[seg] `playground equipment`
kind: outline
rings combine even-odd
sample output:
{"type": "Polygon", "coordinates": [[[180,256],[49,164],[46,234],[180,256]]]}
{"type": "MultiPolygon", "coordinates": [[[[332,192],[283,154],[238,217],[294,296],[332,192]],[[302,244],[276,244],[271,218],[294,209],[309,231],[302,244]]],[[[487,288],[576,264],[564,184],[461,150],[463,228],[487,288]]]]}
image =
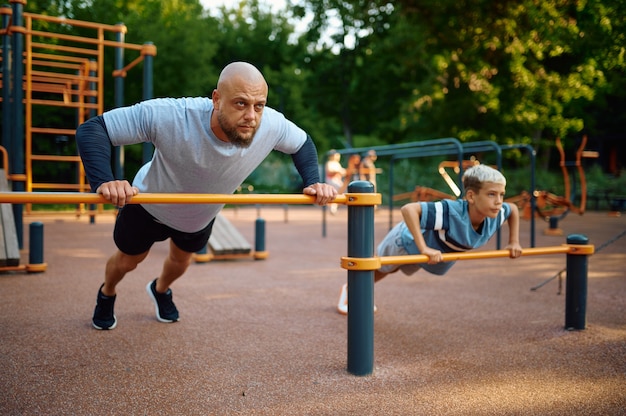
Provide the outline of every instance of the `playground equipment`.
{"type": "MultiPolygon", "coordinates": [[[[355,375],[367,375],[373,373],[374,295],[374,270],[384,264],[403,262],[421,262],[429,260],[426,256],[416,256],[381,258],[373,257],[374,249],[374,207],[381,203],[381,194],[375,194],[371,183],[363,181],[355,181],[349,185],[347,194],[339,196],[335,202],[348,205],[348,256],[340,258],[342,267],[347,269],[348,291],[350,310],[348,317],[348,371],[355,375]]],[[[593,253],[593,245],[587,245],[587,238],[580,235],[573,235],[568,238],[566,246],[529,249],[523,250],[523,255],[567,254],[567,278],[565,324],[565,329],[584,329],[586,316],[587,270],[588,256],[593,253]]],[[[213,203],[220,204],[231,203],[250,204],[254,203],[267,204],[310,204],[314,202],[315,197],[304,195],[263,195],[259,194],[235,195],[187,194],[140,194],[132,198],[131,203],[213,203]]],[[[29,202],[48,203],[106,203],[105,199],[96,194],[62,193],[0,192],[0,203],[25,203],[29,202]]],[[[508,250],[482,252],[456,253],[448,256],[445,260],[463,260],[475,258],[508,257],[508,250]]]]}
{"type": "MultiPolygon", "coordinates": [[[[348,256],[342,258],[342,267],[348,270],[348,291],[350,310],[348,314],[348,370],[355,375],[369,375],[373,372],[374,318],[374,271],[383,264],[416,263],[429,261],[427,256],[385,257],[373,257],[374,249],[373,237],[374,233],[374,208],[370,206],[354,206],[348,208],[348,256]]],[[[565,317],[565,329],[585,329],[588,256],[593,254],[593,245],[587,245],[588,239],[581,235],[572,235],[568,237],[566,246],[525,249],[523,255],[567,254],[567,277],[565,317]]],[[[444,254],[445,261],[500,257],[508,257],[510,253],[506,250],[493,251],[444,254]]],[[[348,192],[373,192],[373,186],[366,182],[354,182],[348,188],[348,192]]]]}
{"type": "MultiPolygon", "coordinates": [[[[396,152],[391,155],[389,162],[389,229],[393,228],[393,212],[395,199],[394,195],[395,165],[398,161],[405,159],[449,155],[457,155],[457,161],[446,162],[440,167],[445,169],[446,163],[456,167],[455,171],[458,179],[458,188],[460,191],[462,176],[465,168],[476,162],[463,162],[463,155],[481,152],[494,152],[496,160],[495,168],[502,169],[502,152],[514,149],[526,150],[529,156],[530,164],[530,188],[535,189],[535,175],[536,153],[532,146],[524,144],[500,145],[492,141],[483,141],[464,143],[452,138],[419,142],[421,146],[415,146],[411,149],[396,152]]],[[[535,247],[535,217],[530,217],[530,247],[535,247]]],[[[501,234],[499,230],[496,236],[496,242],[498,249],[501,244],[501,234]]],[[[428,190],[420,190],[430,197],[434,196],[436,191],[428,190]]],[[[529,202],[532,208],[535,203],[535,198],[531,195],[529,202]]]]}
{"type": "Polygon", "coordinates": [[[239,231],[223,216],[223,215],[218,214],[215,220],[210,238],[207,247],[195,254],[194,259],[197,263],[202,263],[217,260],[254,259],[257,260],[266,259],[269,254],[265,249],[265,221],[261,218],[257,218],[255,225],[255,249],[253,252],[252,247],[239,231]]]}
{"type": "MultiPolygon", "coordinates": [[[[457,138],[440,138],[436,139],[389,145],[334,150],[343,155],[361,155],[370,150],[375,150],[379,157],[389,157],[389,197],[388,201],[389,217],[389,229],[393,228],[394,194],[394,184],[395,179],[394,172],[396,162],[406,159],[450,155],[456,156],[457,161],[462,161],[465,154],[481,152],[494,152],[496,159],[496,168],[501,169],[502,152],[515,149],[526,150],[530,160],[530,189],[535,189],[535,175],[536,153],[532,146],[525,144],[500,145],[491,140],[465,143],[461,143],[457,138]]],[[[530,230],[530,247],[535,247],[535,217],[531,216],[529,224],[530,230]]],[[[459,165],[457,175],[457,188],[461,188],[461,181],[464,170],[463,165],[459,165]]],[[[322,236],[326,237],[326,211],[324,208],[322,218],[322,236]]],[[[534,210],[535,199],[534,194],[529,194],[529,205],[534,210]]],[[[500,231],[496,235],[497,247],[500,247],[500,231]]],[[[322,164],[322,174],[325,175],[324,164],[322,164]]]]}
{"type": "Polygon", "coordinates": [[[593,151],[585,150],[588,136],[584,135],[576,151],[574,161],[567,161],[564,149],[560,138],[556,139],[555,143],[560,155],[560,167],[563,175],[564,185],[564,196],[559,196],[547,191],[533,190],[532,197],[536,200],[534,210],[530,205],[531,195],[526,191],[517,196],[508,198],[507,202],[515,203],[520,209],[522,219],[529,219],[536,216],[549,222],[549,228],[543,231],[547,235],[562,235],[562,230],[558,228],[558,222],[565,218],[570,212],[583,215],[586,208],[587,190],[585,174],[582,164],[582,158],[598,158],[598,153],[593,151]],[[581,201],[576,205],[575,200],[578,195],[581,201]],[[577,191],[578,181],[580,185],[580,195],[577,191]],[[575,180],[577,174],[579,181],[575,180]],[[569,168],[574,168],[571,172],[569,168]]]}
{"type": "Polygon", "coordinates": [[[408,199],[412,202],[425,201],[432,201],[444,199],[456,199],[461,196],[461,191],[455,182],[448,173],[446,169],[451,167],[457,176],[461,169],[465,170],[472,166],[479,164],[479,162],[473,158],[470,160],[464,160],[460,162],[456,161],[444,161],[439,164],[438,171],[446,183],[451,188],[453,195],[442,192],[432,188],[420,186],[416,186],[412,192],[398,194],[393,197],[393,201],[395,202],[408,199]]]}
{"type": "MultiPolygon", "coordinates": [[[[334,151],[342,155],[349,155],[347,172],[357,172],[356,163],[357,158],[360,162],[361,155],[365,155],[369,150],[374,150],[378,157],[390,156],[393,157],[399,155],[412,154],[418,151],[425,152],[421,149],[427,148],[426,153],[431,152],[433,148],[437,148],[440,146],[448,146],[447,149],[454,148],[448,153],[455,153],[461,161],[463,155],[462,146],[459,140],[454,138],[442,138],[433,140],[419,141],[399,144],[334,150],[334,151]],[[350,162],[351,157],[354,162],[350,162]]],[[[322,236],[326,237],[326,209],[323,209],[322,222],[322,236]]],[[[393,163],[390,169],[390,198],[393,198],[393,163]]],[[[345,181],[346,186],[340,190],[340,194],[347,189],[347,184],[354,180],[359,180],[355,178],[351,174],[347,174],[348,181],[345,181]]],[[[322,177],[325,177],[324,164],[323,162],[322,167],[322,177]]],[[[331,154],[328,151],[326,158],[331,154]]],[[[393,207],[392,202],[389,204],[393,207]]]]}
{"type": "MultiPolygon", "coordinates": [[[[30,250],[29,263],[25,265],[20,264],[21,260],[20,249],[13,210],[10,204],[0,204],[0,271],[4,272],[15,271],[40,272],[46,270],[46,265],[43,261],[43,229],[41,223],[33,223],[30,227],[30,250]]],[[[0,151],[2,154],[3,167],[0,171],[0,192],[9,192],[9,181],[11,177],[8,173],[8,155],[4,147],[0,146],[0,151]]]]}
{"type": "MultiPolygon", "coordinates": [[[[454,138],[444,138],[392,145],[344,149],[336,151],[343,155],[357,155],[364,154],[370,149],[375,150],[380,157],[389,156],[389,197],[388,201],[389,215],[389,229],[393,228],[393,219],[394,203],[407,198],[413,201],[447,198],[453,199],[461,195],[461,180],[464,170],[471,165],[472,161],[464,161],[464,155],[481,152],[494,152],[496,161],[494,168],[502,169],[502,153],[511,150],[524,150],[528,155],[530,162],[529,189],[534,192],[524,192],[517,196],[507,198],[507,202],[515,203],[520,209],[523,218],[529,220],[530,234],[530,247],[535,247],[535,218],[542,218],[551,224],[550,228],[544,232],[550,233],[552,229],[556,235],[563,233],[555,226],[570,212],[584,213],[586,202],[586,183],[581,158],[597,157],[597,153],[584,149],[588,138],[584,136],[576,154],[576,159],[573,163],[566,160],[561,140],[557,138],[556,145],[561,157],[561,169],[564,175],[565,196],[558,196],[548,192],[536,190],[536,151],[532,146],[525,144],[500,145],[492,141],[482,141],[463,143],[454,138]],[[445,161],[438,169],[451,189],[454,195],[428,188],[417,186],[414,190],[396,195],[394,194],[395,164],[404,159],[429,157],[454,155],[457,159],[445,161]],[[577,207],[574,203],[577,193],[576,172],[580,178],[581,200],[577,207]],[[454,167],[455,181],[453,175],[447,173],[446,168],[454,167]],[[576,168],[574,172],[570,172],[571,166],[576,168]]],[[[326,237],[326,218],[325,211],[322,220],[322,235],[326,237]]],[[[497,233],[497,247],[500,247],[500,233],[497,233]]]]}
{"type": "MultiPolygon", "coordinates": [[[[152,70],[156,47],[150,42],[140,45],[125,43],[124,39],[127,28],[124,24],[108,25],[24,12],[25,0],[9,0],[12,7],[4,6],[0,7],[2,47],[1,52],[2,71],[0,86],[2,90],[2,144],[8,154],[8,163],[4,164],[13,191],[62,190],[89,191],[79,155],[47,154],[38,153],[38,143],[53,141],[58,144],[67,143],[74,134],[76,126],[91,117],[102,113],[104,108],[105,48],[114,48],[113,83],[115,107],[123,106],[124,79],[130,69],[143,62],[144,99],[152,98],[152,70]],[[35,164],[62,163],[76,165],[76,183],[51,183],[44,178],[35,177],[35,164]],[[60,121],[54,126],[37,125],[42,108],[54,108],[60,121]],[[67,35],[67,27],[75,27],[86,33],[91,31],[92,37],[67,35]],[[130,64],[124,65],[124,53],[126,49],[139,54],[130,64]]],[[[14,204],[13,208],[19,247],[22,247],[23,221],[23,206],[14,204]]],[[[123,178],[123,149],[115,148],[114,174],[117,179],[123,178]]],[[[143,147],[145,161],[151,156],[150,144],[143,147]]],[[[25,208],[30,211],[30,203],[25,208]]],[[[83,212],[80,204],[78,212],[83,212]]]]}

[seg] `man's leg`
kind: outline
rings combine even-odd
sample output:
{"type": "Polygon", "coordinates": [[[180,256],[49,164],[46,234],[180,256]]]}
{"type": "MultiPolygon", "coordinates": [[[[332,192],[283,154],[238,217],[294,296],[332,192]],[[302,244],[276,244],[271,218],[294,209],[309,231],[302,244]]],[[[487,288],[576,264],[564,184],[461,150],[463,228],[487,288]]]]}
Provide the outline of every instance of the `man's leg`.
{"type": "Polygon", "coordinates": [[[103,330],[115,329],[117,322],[114,312],[114,307],[116,296],[116,286],[124,277],[126,273],[136,268],[139,263],[147,256],[148,252],[133,256],[127,255],[118,250],[107,262],[105,269],[105,281],[98,292],[96,304],[92,320],[92,324],[96,329],[103,330]]]}
{"type": "Polygon", "coordinates": [[[193,253],[182,250],[176,246],[174,242],[170,240],[170,250],[168,256],[164,262],[161,274],[158,278],[148,283],[146,290],[154,302],[156,315],[158,321],[166,323],[177,322],[179,319],[179,313],[173,301],[170,285],[184,273],[191,262],[193,253]]]}
{"type": "Polygon", "coordinates": [[[164,262],[161,274],[157,280],[156,285],[156,291],[160,293],[165,293],[174,281],[183,275],[192,261],[193,253],[188,252],[180,249],[170,240],[170,248],[168,256],[164,262]]]}
{"type": "Polygon", "coordinates": [[[139,263],[145,259],[149,252],[150,251],[137,255],[127,255],[118,250],[115,254],[110,257],[106,264],[105,271],[105,279],[104,284],[101,290],[104,295],[108,296],[112,296],[116,294],[116,286],[124,277],[127,273],[135,269],[139,263]]]}

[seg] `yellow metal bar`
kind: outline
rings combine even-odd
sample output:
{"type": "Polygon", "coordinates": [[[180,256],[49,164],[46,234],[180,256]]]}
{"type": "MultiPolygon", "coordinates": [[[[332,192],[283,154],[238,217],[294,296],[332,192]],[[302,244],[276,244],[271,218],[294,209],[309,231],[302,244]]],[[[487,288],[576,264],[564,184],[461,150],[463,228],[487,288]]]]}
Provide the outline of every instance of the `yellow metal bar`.
{"type": "MultiPolygon", "coordinates": [[[[168,194],[143,193],[133,197],[131,203],[144,204],[302,204],[314,204],[315,196],[300,194],[191,194],[176,193],[168,194]]],[[[82,193],[46,192],[0,192],[0,203],[23,204],[27,203],[40,204],[76,204],[80,203],[97,204],[111,204],[99,194],[82,193]]],[[[352,193],[338,196],[333,202],[348,205],[374,205],[381,202],[381,194],[368,194],[352,193]]]]}
{"type": "Polygon", "coordinates": [[[334,202],[338,203],[342,203],[349,206],[361,206],[380,205],[382,202],[382,195],[378,193],[350,193],[345,195],[345,200],[341,199],[344,195],[339,195],[334,202]]]}
{"type": "Polygon", "coordinates": [[[91,191],[89,185],[85,184],[71,183],[73,184],[51,183],[32,182],[32,188],[41,190],[46,189],[58,191],[63,190],[74,190],[78,192],[80,191],[87,192],[91,191]]]}
{"type": "Polygon", "coordinates": [[[22,13],[25,17],[29,17],[38,20],[46,21],[52,23],[56,23],[64,25],[70,25],[80,27],[95,29],[101,28],[108,31],[115,32],[126,32],[127,30],[126,26],[122,25],[111,25],[89,22],[78,20],[70,19],[63,17],[58,17],[41,14],[37,14],[26,12],[22,13]]]}
{"type": "Polygon", "coordinates": [[[46,161],[69,162],[80,162],[81,160],[80,156],[76,155],[61,156],[53,155],[32,155],[31,160],[46,161]]]}
{"type": "MultiPolygon", "coordinates": [[[[395,265],[425,263],[429,262],[429,257],[425,255],[418,255],[392,256],[365,258],[341,257],[341,267],[348,270],[375,270],[379,268],[383,265],[395,265]]],[[[554,246],[527,248],[522,250],[522,256],[530,256],[562,254],[590,255],[594,253],[595,245],[572,245],[564,244],[560,246],[554,246]]],[[[482,250],[442,254],[444,262],[495,258],[510,257],[509,250],[482,250]]]]}

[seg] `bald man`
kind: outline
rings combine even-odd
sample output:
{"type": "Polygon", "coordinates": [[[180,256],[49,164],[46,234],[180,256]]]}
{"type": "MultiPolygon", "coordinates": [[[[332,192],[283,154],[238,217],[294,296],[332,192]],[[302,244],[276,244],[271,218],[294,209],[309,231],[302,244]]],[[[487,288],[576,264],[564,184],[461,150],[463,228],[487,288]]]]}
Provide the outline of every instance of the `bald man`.
{"type": "Polygon", "coordinates": [[[169,254],[164,260],[160,275],[148,283],[146,289],[154,304],[157,321],[168,323],[179,321],[179,313],[174,303],[170,286],[187,270],[194,253],[205,247],[210,237],[214,220],[224,205],[208,204],[128,204],[137,193],[185,193],[232,194],[273,150],[290,154],[304,184],[303,194],[315,196],[316,204],[325,205],[332,201],[337,193],[334,187],[320,182],[316,147],[308,134],[278,112],[266,106],[268,87],[263,75],[253,65],[243,62],[228,64],[222,71],[212,97],[151,99],[128,107],[111,110],[82,124],[76,131],[76,141],[91,188],[120,209],[112,235],[118,250],[106,262],[103,281],[98,292],[92,323],[94,328],[103,330],[116,328],[117,322],[114,307],[118,283],[144,260],[155,242],[169,239],[169,254]],[[142,143],[151,143],[155,148],[152,160],[141,167],[131,184],[126,180],[116,180],[111,169],[111,147],[142,143]]]}

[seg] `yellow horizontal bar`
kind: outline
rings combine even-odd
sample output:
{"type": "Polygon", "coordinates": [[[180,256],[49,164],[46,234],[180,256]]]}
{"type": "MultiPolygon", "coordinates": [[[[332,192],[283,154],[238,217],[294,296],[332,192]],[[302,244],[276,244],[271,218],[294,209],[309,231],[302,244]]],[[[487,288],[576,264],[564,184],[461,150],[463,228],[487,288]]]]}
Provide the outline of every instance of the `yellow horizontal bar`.
{"type": "Polygon", "coordinates": [[[334,202],[340,203],[344,203],[345,205],[352,206],[378,205],[382,204],[382,195],[378,193],[350,193],[345,195],[347,199],[343,202],[335,200],[334,202]]]}
{"type": "MultiPolygon", "coordinates": [[[[341,267],[348,270],[375,270],[379,268],[383,265],[395,265],[425,263],[429,262],[429,257],[425,255],[419,254],[420,255],[389,256],[366,258],[341,257],[341,267]]],[[[594,245],[572,245],[564,244],[560,246],[555,246],[528,248],[522,250],[522,256],[529,256],[561,254],[590,255],[594,253],[594,245]]],[[[452,253],[442,253],[444,263],[445,262],[464,260],[471,260],[510,257],[510,251],[504,250],[483,250],[452,253]]]]}
{"type": "Polygon", "coordinates": [[[348,270],[378,270],[381,266],[381,257],[364,258],[342,257],[341,260],[341,267],[348,270]]]}
{"type": "MultiPolygon", "coordinates": [[[[315,197],[302,194],[213,194],[155,193],[140,193],[132,198],[130,203],[141,204],[303,204],[311,204],[315,203],[315,197]]],[[[99,194],[71,192],[0,192],[0,203],[22,204],[26,203],[39,204],[76,204],[80,203],[95,204],[111,204],[99,194]]],[[[373,205],[381,201],[381,194],[367,194],[351,193],[353,194],[338,195],[333,202],[348,205],[373,205]]]]}

